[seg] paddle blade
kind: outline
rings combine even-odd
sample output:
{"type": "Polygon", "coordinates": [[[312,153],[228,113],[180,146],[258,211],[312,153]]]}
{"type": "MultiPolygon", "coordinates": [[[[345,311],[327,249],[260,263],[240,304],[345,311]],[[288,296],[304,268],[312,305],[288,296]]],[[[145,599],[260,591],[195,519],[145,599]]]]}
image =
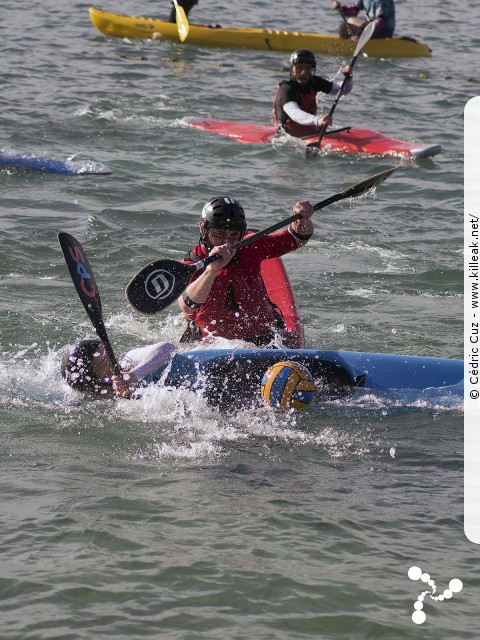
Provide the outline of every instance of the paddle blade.
{"type": "Polygon", "coordinates": [[[334,195],[314,205],[314,211],[321,209],[333,203],[343,199],[356,197],[365,193],[387,179],[398,167],[394,167],[374,175],[349,187],[342,192],[334,195]]]}
{"type": "Polygon", "coordinates": [[[68,268],[74,285],[82,303],[94,326],[96,326],[99,322],[103,323],[102,314],[101,301],[93,272],[85,253],[81,245],[74,237],[69,234],[61,231],[58,235],[58,239],[68,268]]]}
{"type": "Polygon", "coordinates": [[[116,374],[119,375],[120,371],[104,325],[101,302],[93,271],[81,244],[71,235],[64,232],[59,232],[58,238],[73,284],[99,338],[103,343],[108,356],[114,368],[116,374]]]}
{"type": "Polygon", "coordinates": [[[342,199],[356,197],[363,194],[372,189],[387,179],[392,173],[398,169],[398,167],[393,167],[372,176],[351,186],[341,193],[342,199]]]}
{"type": "Polygon", "coordinates": [[[192,276],[196,271],[198,267],[167,259],[161,259],[148,264],[135,275],[126,287],[126,297],[130,304],[141,313],[149,315],[161,311],[177,299],[188,285],[192,276]]]}
{"type": "Polygon", "coordinates": [[[175,7],[176,11],[176,21],[179,38],[181,42],[185,41],[188,35],[189,29],[189,24],[184,8],[178,4],[177,0],[174,0],[175,7]]]}
{"type": "Polygon", "coordinates": [[[354,52],[354,58],[357,58],[360,53],[372,36],[375,29],[375,22],[370,22],[365,28],[360,36],[358,41],[357,46],[354,52]]]}

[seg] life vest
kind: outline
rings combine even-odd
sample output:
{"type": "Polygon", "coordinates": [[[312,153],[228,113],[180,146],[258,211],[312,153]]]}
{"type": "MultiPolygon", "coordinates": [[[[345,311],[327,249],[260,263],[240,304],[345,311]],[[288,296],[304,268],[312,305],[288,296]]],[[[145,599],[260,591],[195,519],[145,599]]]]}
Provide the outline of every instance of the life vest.
{"type": "MultiPolygon", "coordinates": [[[[276,125],[283,128],[286,132],[295,137],[300,137],[310,135],[318,131],[317,125],[303,125],[296,122],[289,118],[283,108],[277,104],[279,91],[282,85],[290,81],[284,81],[277,86],[273,104],[273,119],[276,125]]],[[[313,115],[317,114],[316,92],[312,85],[309,85],[308,92],[303,92],[296,87],[295,96],[292,96],[292,101],[296,102],[302,110],[313,115]]]]}
{"type": "MultiPolygon", "coordinates": [[[[214,286],[207,302],[200,309],[185,314],[190,323],[187,331],[181,342],[190,341],[210,335],[219,335],[229,339],[241,339],[245,340],[271,333],[271,330],[285,329],[285,323],[279,315],[277,307],[269,300],[260,271],[260,262],[269,257],[278,257],[296,248],[296,243],[289,232],[282,231],[271,235],[239,250],[230,263],[217,274],[214,286]]],[[[189,262],[204,258],[207,254],[204,247],[198,245],[184,257],[184,262],[189,262]]]]}

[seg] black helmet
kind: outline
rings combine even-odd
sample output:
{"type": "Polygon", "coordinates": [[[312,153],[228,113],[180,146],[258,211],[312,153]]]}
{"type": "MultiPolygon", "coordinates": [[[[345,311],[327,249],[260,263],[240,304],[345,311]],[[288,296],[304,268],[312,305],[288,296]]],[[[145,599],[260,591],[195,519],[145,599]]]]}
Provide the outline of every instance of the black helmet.
{"type": "Polygon", "coordinates": [[[310,50],[304,49],[298,49],[292,53],[290,57],[290,61],[291,65],[304,64],[309,65],[316,69],[316,60],[314,54],[310,50]]]}
{"type": "Polygon", "coordinates": [[[246,220],[244,210],[238,201],[233,198],[226,196],[215,196],[208,201],[203,208],[201,214],[204,225],[203,227],[204,231],[209,228],[218,228],[236,231],[240,231],[243,235],[246,229],[246,220]]]}
{"type": "Polygon", "coordinates": [[[86,394],[94,394],[101,393],[107,388],[112,386],[99,379],[93,374],[91,366],[93,358],[98,351],[101,344],[101,340],[83,340],[74,347],[67,350],[62,359],[61,373],[70,387],[86,394]]]}

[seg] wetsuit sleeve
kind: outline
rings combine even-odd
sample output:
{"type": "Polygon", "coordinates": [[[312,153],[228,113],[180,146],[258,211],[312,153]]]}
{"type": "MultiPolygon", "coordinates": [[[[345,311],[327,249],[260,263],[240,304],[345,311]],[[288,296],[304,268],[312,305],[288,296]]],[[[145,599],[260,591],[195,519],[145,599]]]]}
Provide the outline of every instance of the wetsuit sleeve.
{"type": "Polygon", "coordinates": [[[258,244],[262,243],[261,248],[263,252],[263,256],[262,259],[267,259],[276,257],[280,257],[298,248],[297,242],[287,228],[268,235],[260,240],[258,244]]]}
{"type": "Polygon", "coordinates": [[[168,342],[160,342],[152,345],[149,345],[131,350],[125,355],[125,359],[134,365],[129,372],[134,374],[139,381],[143,379],[149,374],[159,369],[170,361],[174,354],[175,350],[174,345],[168,342]]]}
{"type": "Polygon", "coordinates": [[[355,16],[359,13],[360,9],[363,8],[363,2],[358,3],[350,5],[343,5],[342,8],[342,12],[346,17],[355,16]]]}
{"type": "Polygon", "coordinates": [[[374,31],[372,35],[374,36],[379,33],[382,32],[386,25],[386,22],[384,18],[380,17],[374,19],[373,22],[375,25],[374,31]]]}
{"type": "Polygon", "coordinates": [[[283,108],[285,112],[293,121],[303,125],[316,125],[318,120],[318,116],[313,114],[308,113],[302,110],[296,102],[287,102],[283,108]]]}
{"type": "MultiPolygon", "coordinates": [[[[353,87],[353,78],[348,78],[342,95],[346,95],[350,93],[353,87]]],[[[336,95],[340,91],[343,81],[341,82],[334,81],[332,84],[332,89],[330,93],[336,95]]]]}
{"type": "Polygon", "coordinates": [[[319,76],[313,76],[312,81],[315,92],[322,92],[326,94],[331,94],[333,86],[333,82],[319,76]]]}

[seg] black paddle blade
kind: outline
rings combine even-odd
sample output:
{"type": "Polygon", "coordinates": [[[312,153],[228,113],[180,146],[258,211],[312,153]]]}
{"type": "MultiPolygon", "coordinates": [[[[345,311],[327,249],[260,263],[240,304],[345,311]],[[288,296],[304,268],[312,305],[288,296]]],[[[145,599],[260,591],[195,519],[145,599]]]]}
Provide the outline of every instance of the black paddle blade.
{"type": "Polygon", "coordinates": [[[129,303],[141,313],[149,315],[161,311],[177,299],[186,288],[192,276],[196,271],[198,267],[167,259],[160,259],[147,265],[136,274],[126,287],[126,296],[129,303]]]}
{"type": "MultiPolygon", "coordinates": [[[[374,175],[349,187],[342,192],[334,195],[314,205],[314,212],[336,202],[343,199],[356,197],[365,193],[387,179],[398,167],[394,167],[374,175]]],[[[295,219],[299,219],[297,216],[295,219]]]]}
{"type": "Polygon", "coordinates": [[[362,181],[355,184],[348,188],[340,194],[342,199],[347,198],[356,197],[365,193],[378,185],[387,179],[392,173],[398,169],[398,167],[393,167],[370,177],[362,181]]]}
{"type": "Polygon", "coordinates": [[[99,338],[104,344],[107,354],[114,368],[116,374],[120,375],[120,370],[112,348],[110,344],[104,324],[100,297],[93,272],[86,255],[80,243],[71,235],[64,232],[59,232],[58,238],[66,263],[76,290],[85,309],[99,338]]]}
{"type": "Polygon", "coordinates": [[[81,245],[74,237],[69,234],[64,232],[59,232],[58,238],[68,268],[74,285],[82,303],[95,328],[99,321],[103,323],[101,301],[93,272],[85,253],[81,245]]]}

